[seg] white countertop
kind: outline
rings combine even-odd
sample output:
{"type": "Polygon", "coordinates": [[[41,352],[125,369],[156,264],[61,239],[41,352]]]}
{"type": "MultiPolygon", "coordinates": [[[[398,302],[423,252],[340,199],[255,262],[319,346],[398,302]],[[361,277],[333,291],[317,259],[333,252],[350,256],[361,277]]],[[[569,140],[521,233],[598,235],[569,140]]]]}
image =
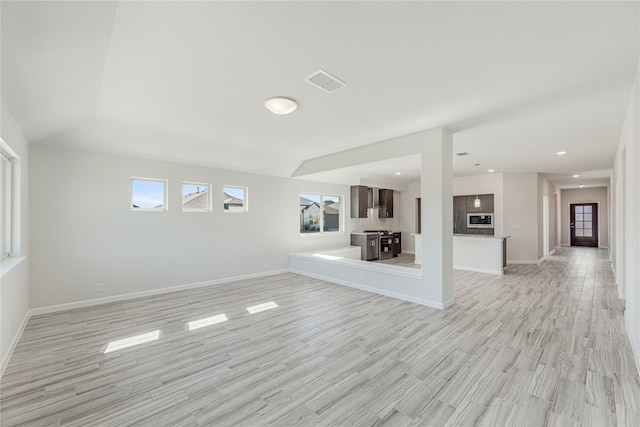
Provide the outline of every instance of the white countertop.
{"type": "Polygon", "coordinates": [[[455,233],[454,232],[453,237],[467,238],[471,238],[496,239],[505,239],[511,237],[509,236],[502,236],[488,235],[468,234],[455,233]]]}
{"type": "MultiPolygon", "coordinates": [[[[380,233],[376,232],[365,232],[361,231],[363,232],[351,232],[350,234],[370,235],[377,235],[380,233]]],[[[390,234],[398,233],[402,233],[401,232],[397,232],[391,231],[390,234]]]]}

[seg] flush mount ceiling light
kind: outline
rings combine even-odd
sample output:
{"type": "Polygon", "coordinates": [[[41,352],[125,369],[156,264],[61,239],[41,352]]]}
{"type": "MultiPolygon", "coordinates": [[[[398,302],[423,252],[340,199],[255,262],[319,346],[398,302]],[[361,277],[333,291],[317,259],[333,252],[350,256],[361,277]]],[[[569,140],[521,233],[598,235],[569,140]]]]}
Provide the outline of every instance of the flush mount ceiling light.
{"type": "Polygon", "coordinates": [[[401,175],[401,172],[396,172],[396,175],[401,175]]]}
{"type": "Polygon", "coordinates": [[[578,174],[574,174],[573,177],[576,178],[580,177],[580,175],[578,174]]]}
{"type": "Polygon", "coordinates": [[[565,151],[558,151],[556,154],[560,156],[567,154],[567,152],[565,151]]]}
{"type": "Polygon", "coordinates": [[[493,169],[489,169],[488,172],[491,173],[495,172],[495,170],[493,169]]]}
{"type": "Polygon", "coordinates": [[[296,101],[292,99],[284,97],[274,97],[266,100],[264,106],[270,111],[275,114],[282,115],[290,114],[297,109],[298,105],[296,101]]]}

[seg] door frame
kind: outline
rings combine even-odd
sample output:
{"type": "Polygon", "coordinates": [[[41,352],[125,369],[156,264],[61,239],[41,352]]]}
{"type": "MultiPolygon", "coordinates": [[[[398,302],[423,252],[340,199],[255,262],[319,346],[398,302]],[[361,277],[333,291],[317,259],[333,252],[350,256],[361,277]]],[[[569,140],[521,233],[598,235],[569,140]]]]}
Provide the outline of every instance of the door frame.
{"type": "Polygon", "coordinates": [[[599,243],[599,237],[598,206],[598,202],[578,202],[569,204],[569,234],[570,246],[594,247],[598,247],[599,243]],[[592,206],[592,238],[587,242],[584,238],[582,243],[575,234],[574,222],[575,220],[575,206],[592,206]]]}
{"type": "Polygon", "coordinates": [[[549,257],[549,197],[545,195],[543,197],[543,257],[549,257]]]}

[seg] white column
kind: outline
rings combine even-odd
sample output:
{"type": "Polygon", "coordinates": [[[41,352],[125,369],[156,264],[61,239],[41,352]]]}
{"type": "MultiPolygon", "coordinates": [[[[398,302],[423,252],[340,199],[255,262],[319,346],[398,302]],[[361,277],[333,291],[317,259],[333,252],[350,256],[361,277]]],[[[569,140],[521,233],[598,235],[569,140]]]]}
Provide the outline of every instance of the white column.
{"type": "Polygon", "coordinates": [[[438,137],[426,138],[422,152],[422,171],[421,186],[422,208],[422,230],[421,234],[422,244],[422,261],[423,283],[427,288],[428,298],[442,303],[445,307],[453,303],[453,284],[452,237],[453,223],[452,190],[452,133],[446,129],[440,129],[438,137]]]}

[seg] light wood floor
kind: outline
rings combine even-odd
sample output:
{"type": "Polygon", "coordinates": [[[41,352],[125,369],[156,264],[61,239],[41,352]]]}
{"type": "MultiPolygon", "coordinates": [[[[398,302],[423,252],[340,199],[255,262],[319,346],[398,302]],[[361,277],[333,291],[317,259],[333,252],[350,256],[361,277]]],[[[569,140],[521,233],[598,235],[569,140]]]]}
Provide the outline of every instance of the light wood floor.
{"type": "Polygon", "coordinates": [[[455,271],[455,306],[441,311],[291,274],[282,275],[35,317],[31,318],[1,382],[2,425],[137,426],[385,425],[452,426],[464,425],[499,426],[640,426],[640,383],[623,323],[624,304],[616,296],[612,274],[603,250],[565,248],[541,265],[510,266],[505,276],[455,271]],[[158,340],[104,354],[109,342],[159,330],[158,340]],[[186,322],[225,313],[229,320],[188,332],[186,322]],[[249,315],[246,307],[273,301],[279,307],[249,315]]]}
{"type": "Polygon", "coordinates": [[[385,260],[377,260],[372,262],[383,264],[394,265],[412,268],[421,269],[421,265],[415,263],[415,256],[412,254],[401,253],[396,257],[385,260]]]}

